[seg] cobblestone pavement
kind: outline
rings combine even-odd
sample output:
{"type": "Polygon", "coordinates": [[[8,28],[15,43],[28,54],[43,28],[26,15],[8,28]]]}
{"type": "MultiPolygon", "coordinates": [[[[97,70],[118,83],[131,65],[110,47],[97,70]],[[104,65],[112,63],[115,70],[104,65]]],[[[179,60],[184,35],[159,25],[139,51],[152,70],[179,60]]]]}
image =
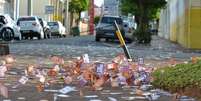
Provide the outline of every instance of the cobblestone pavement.
{"type": "MultiPolygon", "coordinates": [[[[6,79],[1,79],[0,83],[5,81],[5,86],[7,86],[9,91],[9,96],[7,99],[0,96],[0,101],[54,101],[54,92],[37,92],[36,87],[36,82],[29,82],[25,85],[23,85],[17,88],[11,88],[23,74],[25,68],[29,64],[41,63],[46,67],[51,64],[48,57],[53,55],[57,55],[62,56],[66,60],[74,58],[86,53],[90,55],[90,60],[97,61],[102,61],[106,62],[114,57],[123,51],[119,46],[118,42],[104,42],[106,41],[98,42],[94,42],[94,36],[82,36],[80,37],[71,37],[58,39],[36,40],[32,40],[14,41],[9,43],[10,48],[10,52],[17,58],[17,62],[11,70],[7,74],[6,79]]],[[[154,36],[153,39],[152,44],[147,46],[137,45],[134,43],[128,44],[129,50],[133,58],[144,57],[147,63],[152,63],[155,65],[168,65],[168,62],[162,60],[169,60],[170,58],[174,58],[181,61],[186,61],[192,56],[200,56],[199,51],[193,51],[187,50],[179,46],[161,38],[154,36]]],[[[128,89],[122,88],[112,88],[108,87],[104,87],[104,90],[100,91],[94,91],[87,87],[83,89],[84,96],[80,97],[79,91],[74,91],[65,95],[67,96],[58,97],[57,101],[146,101],[148,100],[140,100],[135,98],[138,97],[132,93],[136,90],[132,87],[128,89]],[[98,95],[90,98],[83,97],[87,95],[98,95]],[[107,97],[112,97],[117,100],[112,100],[107,97]],[[130,100],[128,99],[130,96],[130,100]]],[[[172,96],[162,96],[156,101],[172,101],[172,96]]],[[[46,89],[58,90],[65,86],[62,84],[57,84],[46,89]]],[[[76,86],[75,84],[71,86],[76,86]]]]}
{"type": "MultiPolygon", "coordinates": [[[[118,54],[123,52],[123,51],[119,46],[118,42],[104,42],[106,41],[99,42],[95,42],[94,36],[84,36],[80,37],[71,37],[60,39],[37,40],[26,40],[18,42],[14,42],[10,44],[10,49],[12,54],[20,55],[41,56],[59,55],[67,57],[76,57],[86,53],[92,58],[104,58],[108,59],[112,58],[118,54]]],[[[146,59],[157,60],[164,60],[168,59],[173,58],[180,60],[183,60],[190,59],[191,56],[199,56],[201,55],[199,52],[193,51],[189,51],[179,46],[168,41],[155,36],[153,38],[152,44],[147,46],[137,45],[135,43],[129,44],[128,45],[129,50],[132,57],[134,58],[138,57],[142,57],[146,59]]]]}

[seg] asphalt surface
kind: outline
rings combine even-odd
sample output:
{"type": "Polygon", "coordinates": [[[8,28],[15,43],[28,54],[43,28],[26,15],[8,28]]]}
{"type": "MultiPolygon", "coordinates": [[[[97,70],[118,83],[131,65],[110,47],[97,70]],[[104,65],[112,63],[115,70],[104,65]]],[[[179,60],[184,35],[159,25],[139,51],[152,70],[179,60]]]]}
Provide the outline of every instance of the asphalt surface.
{"type": "MultiPolygon", "coordinates": [[[[106,42],[103,40],[100,42],[95,42],[94,36],[82,36],[80,37],[75,37],[59,38],[39,40],[29,40],[15,41],[9,42],[10,51],[12,55],[13,55],[17,58],[17,62],[13,69],[9,70],[6,77],[0,80],[8,88],[9,93],[9,97],[7,99],[0,95],[0,101],[55,101],[54,98],[55,94],[60,94],[55,92],[38,92],[36,89],[36,82],[29,81],[24,85],[22,85],[16,88],[12,88],[23,74],[25,67],[29,64],[40,63],[46,66],[50,64],[48,60],[50,56],[57,55],[62,57],[67,60],[80,56],[83,54],[89,54],[90,60],[93,61],[100,61],[107,62],[119,54],[123,52],[118,42],[106,42]]],[[[158,37],[154,36],[151,45],[138,45],[134,43],[128,43],[127,45],[129,49],[130,53],[133,58],[142,57],[146,60],[155,61],[159,61],[163,64],[164,63],[160,61],[168,60],[174,57],[176,60],[185,61],[191,58],[191,56],[201,56],[200,51],[193,51],[185,49],[178,45],[165,40],[158,37]]],[[[135,86],[127,89],[119,87],[117,88],[112,88],[106,85],[102,91],[94,91],[88,87],[83,88],[83,96],[80,96],[79,89],[76,84],[71,86],[76,86],[76,91],[73,91],[64,95],[58,95],[56,101],[149,101],[143,98],[139,99],[137,95],[134,94],[135,90],[135,86]],[[112,96],[113,100],[110,100],[112,96]]],[[[62,84],[57,83],[57,84],[50,86],[44,89],[51,90],[57,90],[67,86],[62,84]]],[[[173,96],[161,95],[161,97],[155,101],[173,101],[173,96]]]]}
{"type": "MultiPolygon", "coordinates": [[[[106,42],[103,40],[100,42],[96,42],[94,36],[81,36],[83,37],[78,37],[58,38],[53,39],[37,40],[28,40],[16,41],[12,42],[9,44],[11,53],[13,54],[20,55],[41,56],[47,56],[56,55],[68,57],[75,57],[79,56],[83,54],[88,54],[92,58],[97,58],[101,57],[102,58],[112,58],[119,54],[119,53],[123,53],[123,50],[119,45],[118,41],[114,42],[106,42]]],[[[154,36],[151,45],[136,45],[134,42],[130,44],[129,42],[127,45],[129,50],[132,57],[133,58],[142,57],[146,59],[159,60],[166,60],[172,58],[174,58],[180,60],[186,60],[193,56],[199,56],[201,55],[199,51],[193,51],[185,49],[178,45],[170,42],[164,39],[154,36]]]]}

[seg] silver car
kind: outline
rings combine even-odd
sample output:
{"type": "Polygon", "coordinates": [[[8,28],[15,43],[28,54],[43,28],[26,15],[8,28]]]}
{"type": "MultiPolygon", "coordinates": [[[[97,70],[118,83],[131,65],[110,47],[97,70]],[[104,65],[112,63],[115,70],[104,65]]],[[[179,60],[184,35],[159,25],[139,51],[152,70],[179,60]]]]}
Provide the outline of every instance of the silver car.
{"type": "Polygon", "coordinates": [[[122,34],[123,38],[125,38],[125,32],[123,28],[123,22],[122,18],[116,16],[112,16],[106,15],[107,16],[103,16],[100,20],[96,28],[96,32],[95,41],[100,41],[101,38],[105,38],[106,40],[106,41],[110,39],[117,39],[116,30],[116,26],[115,28],[114,22],[116,21],[119,26],[120,30],[122,34]]]}
{"type": "Polygon", "coordinates": [[[13,19],[7,14],[0,14],[0,36],[3,40],[8,41],[10,41],[14,39],[14,38],[18,40],[21,40],[22,38],[22,36],[20,32],[20,27],[18,27],[13,19]]]}
{"type": "Polygon", "coordinates": [[[44,39],[44,33],[42,25],[41,25],[39,20],[38,17],[34,16],[25,16],[27,17],[22,17],[18,18],[17,23],[18,26],[20,26],[20,30],[22,34],[22,38],[23,37],[26,39],[28,39],[29,36],[32,40],[34,38],[32,37],[37,37],[39,39],[44,39]]]}
{"type": "Polygon", "coordinates": [[[65,28],[61,22],[60,21],[57,21],[53,22],[48,22],[49,27],[50,25],[51,35],[53,36],[66,37],[65,28]]]}

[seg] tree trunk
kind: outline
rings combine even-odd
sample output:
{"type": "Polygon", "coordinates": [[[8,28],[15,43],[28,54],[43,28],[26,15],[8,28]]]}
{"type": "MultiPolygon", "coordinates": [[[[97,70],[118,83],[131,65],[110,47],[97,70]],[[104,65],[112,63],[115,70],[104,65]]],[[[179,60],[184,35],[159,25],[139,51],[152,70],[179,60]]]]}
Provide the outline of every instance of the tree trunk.
{"type": "Polygon", "coordinates": [[[148,8],[147,10],[144,4],[143,5],[143,0],[139,0],[139,9],[140,11],[138,19],[137,18],[138,22],[137,21],[138,25],[137,32],[136,34],[138,42],[139,43],[143,43],[147,44],[150,43],[151,39],[151,35],[148,31],[149,22],[147,12],[148,8]]]}
{"type": "Polygon", "coordinates": [[[74,13],[70,13],[70,28],[72,28],[73,23],[74,13]]]}
{"type": "Polygon", "coordinates": [[[79,26],[79,24],[81,17],[81,12],[78,12],[78,18],[76,22],[76,25],[79,26]]]}

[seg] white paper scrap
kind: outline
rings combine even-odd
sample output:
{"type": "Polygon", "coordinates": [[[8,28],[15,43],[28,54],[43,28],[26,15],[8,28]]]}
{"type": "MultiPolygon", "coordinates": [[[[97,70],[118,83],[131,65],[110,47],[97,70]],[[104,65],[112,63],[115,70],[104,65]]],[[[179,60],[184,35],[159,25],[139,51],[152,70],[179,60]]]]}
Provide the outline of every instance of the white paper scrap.
{"type": "Polygon", "coordinates": [[[56,96],[61,97],[65,98],[70,97],[69,95],[68,95],[60,94],[56,96]]]}
{"type": "Polygon", "coordinates": [[[103,100],[95,99],[91,99],[91,100],[88,101],[101,101],[103,100]]]}
{"type": "Polygon", "coordinates": [[[59,91],[58,90],[54,90],[46,89],[43,91],[47,92],[51,92],[55,93],[59,91]]]}
{"type": "Polygon", "coordinates": [[[121,92],[114,92],[109,94],[113,95],[118,95],[123,93],[121,92]]]}
{"type": "Polygon", "coordinates": [[[75,87],[73,87],[67,86],[59,90],[59,92],[65,94],[70,92],[75,91],[75,87]]]}
{"type": "Polygon", "coordinates": [[[112,97],[108,97],[109,100],[112,101],[116,101],[118,100],[112,97]]]}
{"type": "Polygon", "coordinates": [[[19,81],[21,84],[27,84],[25,83],[29,80],[28,79],[26,76],[22,76],[19,81]]]}
{"type": "Polygon", "coordinates": [[[90,95],[86,96],[83,97],[87,98],[97,98],[99,96],[95,95],[90,95]]]}

